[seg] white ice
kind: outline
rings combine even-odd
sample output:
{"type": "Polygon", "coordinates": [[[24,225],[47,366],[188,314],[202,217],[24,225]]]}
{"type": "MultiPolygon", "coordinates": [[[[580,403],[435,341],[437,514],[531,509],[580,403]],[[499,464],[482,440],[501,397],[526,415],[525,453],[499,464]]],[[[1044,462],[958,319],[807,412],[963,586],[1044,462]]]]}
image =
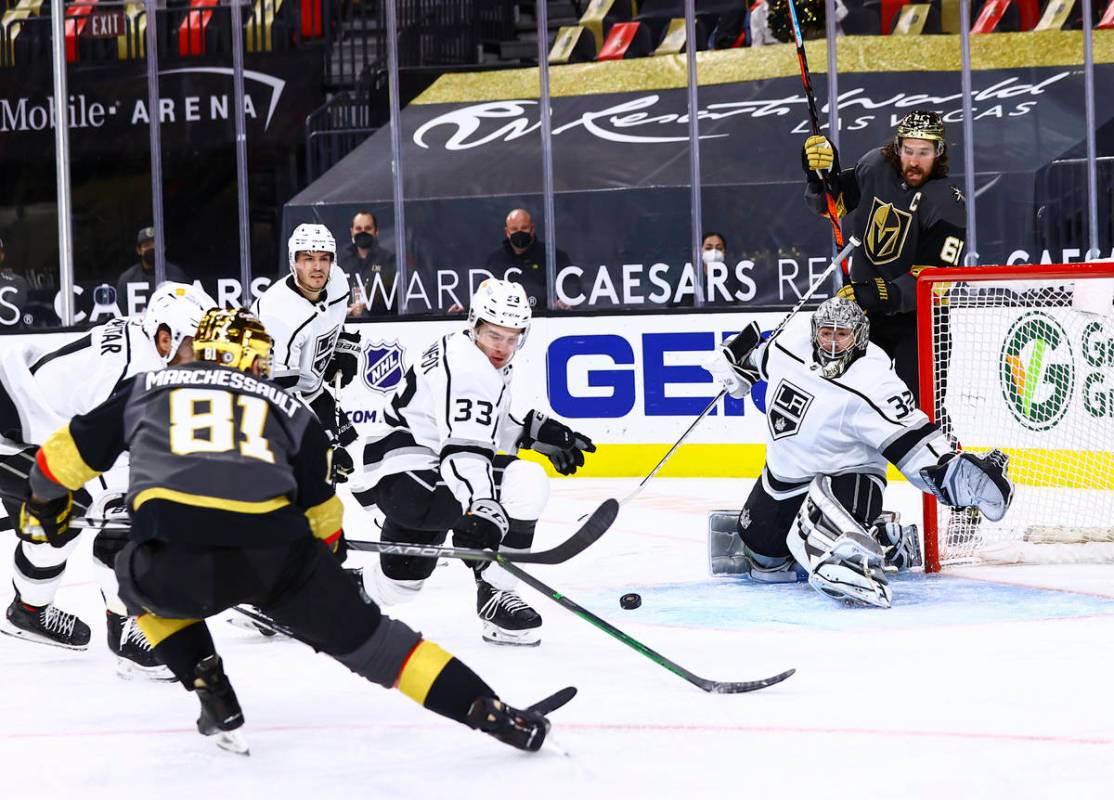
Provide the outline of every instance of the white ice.
{"type": "MultiPolygon", "coordinates": [[[[57,602],[93,624],[93,645],[81,654],[0,637],[0,798],[268,798],[553,798],[557,799],[711,797],[989,798],[1114,797],[1114,573],[1110,567],[973,568],[897,580],[892,610],[842,608],[802,585],[764,587],[706,575],[705,511],[740,506],[749,481],[655,478],[596,546],[563,566],[530,568],[537,577],[694,673],[718,680],[749,680],[796,668],[788,682],[749,695],[709,695],[528,588],[522,593],[545,617],[543,644],[535,649],[496,647],[481,642],[469,574],[458,562],[439,567],[418,601],[393,612],[469,663],[512,704],[527,704],[568,684],[580,688],[576,700],[553,714],[552,740],[563,747],[526,755],[425,711],[401,695],[371,685],[294,641],[268,641],[213,619],[211,626],[246,713],[250,758],[226,754],[195,732],[196,699],[178,686],[119,680],[104,641],[103,609],[91,572],[88,541],[73,558],[57,602]],[[617,598],[630,590],[642,594],[641,609],[621,611],[617,598]]],[[[536,542],[542,548],[568,535],[580,514],[633,488],[635,481],[558,480],[536,542]]],[[[913,516],[920,506],[905,484],[891,487],[887,504],[913,516]]],[[[353,538],[370,534],[358,511],[346,525],[353,538]]],[[[6,584],[11,558],[4,556],[0,584],[6,584]]]]}

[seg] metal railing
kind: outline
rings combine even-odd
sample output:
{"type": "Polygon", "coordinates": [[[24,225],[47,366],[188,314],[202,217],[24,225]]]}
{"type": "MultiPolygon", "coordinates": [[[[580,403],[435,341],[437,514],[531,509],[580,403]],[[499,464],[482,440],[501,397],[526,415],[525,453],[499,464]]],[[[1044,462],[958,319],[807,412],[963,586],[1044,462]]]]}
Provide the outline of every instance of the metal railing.
{"type": "MultiPolygon", "coordinates": [[[[1036,217],[1036,240],[1040,250],[1048,250],[1054,261],[1058,260],[1063,250],[1069,248],[1081,249],[1080,256],[1084,257],[1089,239],[1087,158],[1069,158],[1052,161],[1038,172],[1034,202],[1036,217]]],[[[1101,257],[1108,257],[1114,247],[1114,155],[1096,158],[1097,186],[1097,241],[1101,257]]]]}

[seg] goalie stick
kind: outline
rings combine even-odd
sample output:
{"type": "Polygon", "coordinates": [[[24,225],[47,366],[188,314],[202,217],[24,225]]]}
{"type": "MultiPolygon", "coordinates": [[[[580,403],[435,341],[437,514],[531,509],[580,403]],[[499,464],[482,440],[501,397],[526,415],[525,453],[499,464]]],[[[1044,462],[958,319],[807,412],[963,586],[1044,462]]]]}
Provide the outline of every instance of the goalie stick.
{"type": "MultiPolygon", "coordinates": [[[[776,337],[814,294],[840,264],[860,244],[860,240],[852,236],[822,273],[775,328],[771,332],[768,339],[776,337]]],[[[702,419],[707,416],[726,393],[727,389],[722,389],[708,404],[692,422],[652,470],[640,482],[637,487],[617,502],[617,507],[621,507],[638,495],[646,485],[663,467],[702,419]]]]}

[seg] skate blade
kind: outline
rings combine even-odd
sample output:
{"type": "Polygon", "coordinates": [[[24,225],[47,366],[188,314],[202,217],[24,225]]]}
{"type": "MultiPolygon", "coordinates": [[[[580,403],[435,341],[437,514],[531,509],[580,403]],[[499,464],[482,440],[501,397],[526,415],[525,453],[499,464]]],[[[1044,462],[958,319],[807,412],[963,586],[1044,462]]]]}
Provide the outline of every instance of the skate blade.
{"type": "Polygon", "coordinates": [[[226,619],[229,624],[236,628],[254,633],[268,639],[275,638],[288,638],[274,630],[266,628],[247,617],[237,614],[226,619]]]}
{"type": "Polygon", "coordinates": [[[536,628],[519,633],[509,633],[500,629],[485,627],[482,634],[483,641],[500,646],[537,647],[542,643],[536,628]]]}
{"type": "Polygon", "coordinates": [[[543,742],[542,749],[544,751],[551,750],[557,754],[567,758],[571,758],[571,753],[553,736],[552,727],[547,732],[546,737],[543,742]]]}
{"type": "Polygon", "coordinates": [[[169,669],[163,665],[151,667],[144,667],[123,657],[117,656],[116,674],[120,679],[129,681],[134,680],[145,680],[155,682],[173,682],[177,680],[169,669]]]}
{"type": "Polygon", "coordinates": [[[250,750],[245,737],[238,731],[220,731],[210,735],[214,739],[215,743],[220,749],[239,755],[246,756],[250,756],[250,750]]]}
{"type": "Polygon", "coordinates": [[[14,638],[21,639],[28,642],[77,651],[84,651],[88,649],[89,644],[81,645],[74,645],[62,643],[44,636],[30,632],[14,626],[5,620],[2,626],[0,626],[0,632],[10,636],[14,638]]]}

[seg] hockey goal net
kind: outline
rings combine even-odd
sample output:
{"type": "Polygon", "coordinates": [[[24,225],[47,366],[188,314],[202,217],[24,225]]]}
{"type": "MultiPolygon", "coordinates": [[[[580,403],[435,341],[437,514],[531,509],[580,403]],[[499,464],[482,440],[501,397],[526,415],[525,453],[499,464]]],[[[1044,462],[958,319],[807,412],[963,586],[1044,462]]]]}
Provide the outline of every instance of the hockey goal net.
{"type": "Polygon", "coordinates": [[[1114,263],[1083,264],[925,269],[918,277],[918,335],[921,406],[964,451],[984,452],[996,446],[1010,455],[1010,475],[1016,485],[1014,502],[998,524],[936,503],[934,498],[925,497],[925,570],[934,571],[948,564],[1114,562],[1114,263]]]}

